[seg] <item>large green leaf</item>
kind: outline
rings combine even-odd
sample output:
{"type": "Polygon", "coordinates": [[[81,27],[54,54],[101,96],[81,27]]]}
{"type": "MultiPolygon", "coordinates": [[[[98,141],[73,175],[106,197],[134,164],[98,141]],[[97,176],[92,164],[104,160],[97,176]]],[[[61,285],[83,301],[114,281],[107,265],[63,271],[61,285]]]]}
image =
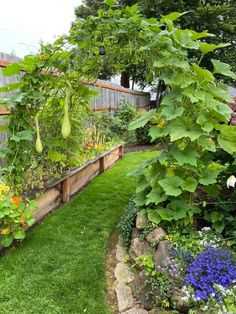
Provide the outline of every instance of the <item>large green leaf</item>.
{"type": "Polygon", "coordinates": [[[212,59],[211,61],[214,67],[214,73],[218,73],[223,75],[226,76],[230,77],[234,79],[236,79],[236,75],[235,73],[231,71],[231,68],[229,64],[221,62],[218,60],[212,59]]]}
{"type": "Polygon", "coordinates": [[[13,63],[11,64],[10,64],[5,68],[2,70],[4,76],[8,77],[14,75],[19,74],[21,70],[21,66],[17,63],[13,63]]]}
{"type": "Polygon", "coordinates": [[[173,32],[173,37],[177,43],[181,45],[182,47],[190,49],[197,49],[199,48],[199,44],[192,39],[192,36],[191,31],[187,30],[185,30],[175,29],[173,32]]]}
{"type": "Polygon", "coordinates": [[[114,0],[105,0],[104,3],[105,4],[111,7],[115,5],[116,1],[114,0]]]}
{"type": "Polygon", "coordinates": [[[149,111],[144,115],[142,116],[138,119],[130,123],[129,128],[129,130],[134,130],[138,128],[142,127],[147,124],[150,119],[152,118],[156,111],[156,109],[155,111],[154,109],[149,111]]]}
{"type": "Polygon", "coordinates": [[[210,138],[202,136],[203,137],[200,137],[197,141],[198,145],[202,146],[203,149],[206,150],[213,152],[217,151],[216,150],[216,146],[214,141],[210,138]]]}
{"type": "Polygon", "coordinates": [[[214,128],[214,120],[212,119],[211,112],[204,111],[204,112],[199,113],[199,114],[196,121],[201,127],[202,130],[206,132],[211,132],[214,128]]]}
{"type": "Polygon", "coordinates": [[[183,183],[182,183],[181,187],[182,189],[192,193],[195,191],[198,183],[197,180],[192,177],[187,177],[183,183]]]}
{"type": "Polygon", "coordinates": [[[173,156],[177,161],[179,165],[189,164],[193,166],[197,166],[197,157],[199,157],[197,150],[191,147],[187,147],[186,149],[182,150],[181,150],[176,147],[175,147],[170,150],[170,151],[173,156]]]}
{"type": "Polygon", "coordinates": [[[160,21],[162,23],[163,23],[167,20],[171,20],[172,22],[178,19],[182,16],[188,13],[187,11],[185,12],[181,12],[183,13],[177,12],[173,12],[167,15],[163,16],[162,17],[160,21]]]}
{"type": "Polygon", "coordinates": [[[176,104],[172,106],[166,106],[166,105],[161,107],[161,112],[165,117],[167,121],[170,120],[172,120],[182,115],[184,111],[184,107],[183,107],[180,105],[176,104]]]}
{"type": "Polygon", "coordinates": [[[224,125],[220,125],[219,127],[220,133],[217,139],[219,144],[221,147],[223,149],[230,154],[232,154],[236,152],[236,127],[234,126],[224,125]]]}
{"type": "Polygon", "coordinates": [[[147,205],[151,203],[153,203],[157,205],[158,204],[166,200],[167,197],[166,196],[164,192],[160,189],[156,189],[152,190],[147,196],[147,198],[146,205],[147,205]]]}
{"type": "Polygon", "coordinates": [[[172,142],[185,137],[189,137],[191,141],[193,141],[200,137],[203,133],[201,130],[200,126],[199,126],[192,121],[187,119],[179,119],[176,121],[171,122],[169,125],[170,133],[171,140],[172,142]]]}
{"type": "Polygon", "coordinates": [[[159,181],[158,182],[163,189],[167,195],[174,196],[176,197],[182,193],[182,191],[180,188],[181,184],[182,186],[183,181],[180,177],[176,176],[171,176],[159,181]]]}
{"type": "Polygon", "coordinates": [[[208,185],[213,184],[217,182],[217,180],[216,180],[219,174],[219,172],[215,170],[207,169],[206,169],[203,174],[201,178],[200,177],[199,182],[203,185],[208,185]]]}
{"type": "Polygon", "coordinates": [[[211,44],[204,42],[199,42],[199,48],[203,55],[204,55],[217,49],[223,48],[228,46],[231,44],[226,43],[222,43],[217,45],[213,44],[211,44]]]}
{"type": "Polygon", "coordinates": [[[172,221],[173,219],[173,211],[167,208],[159,207],[156,210],[157,214],[158,213],[162,220],[168,221],[172,221]]]}
{"type": "Polygon", "coordinates": [[[192,64],[192,68],[196,74],[198,78],[199,82],[213,82],[215,79],[212,73],[209,71],[202,68],[196,64],[192,64]]]}
{"type": "Polygon", "coordinates": [[[156,210],[148,210],[147,212],[148,218],[150,221],[158,225],[161,221],[162,220],[160,216],[157,212],[156,210]]]}
{"type": "Polygon", "coordinates": [[[208,88],[208,92],[209,92],[215,97],[219,98],[224,101],[229,103],[232,102],[233,102],[233,98],[229,93],[228,88],[229,87],[225,85],[221,85],[209,84],[208,88]]]}
{"type": "Polygon", "coordinates": [[[149,129],[149,135],[151,136],[152,140],[153,141],[157,139],[157,138],[161,138],[167,136],[169,134],[169,130],[168,127],[160,128],[159,128],[155,126],[154,126],[149,129]]]}
{"type": "Polygon", "coordinates": [[[213,223],[217,222],[218,221],[222,221],[224,218],[224,214],[217,211],[214,211],[210,213],[210,218],[213,223]]]}
{"type": "Polygon", "coordinates": [[[31,130],[26,130],[18,132],[15,135],[11,136],[10,140],[17,142],[22,141],[20,140],[32,141],[33,139],[33,135],[31,130]]]}

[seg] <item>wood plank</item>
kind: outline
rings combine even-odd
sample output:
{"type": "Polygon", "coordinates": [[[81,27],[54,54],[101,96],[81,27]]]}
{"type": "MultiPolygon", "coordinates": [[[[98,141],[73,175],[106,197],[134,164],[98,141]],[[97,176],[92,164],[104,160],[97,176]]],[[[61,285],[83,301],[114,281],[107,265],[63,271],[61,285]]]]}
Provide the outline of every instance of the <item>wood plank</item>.
{"type": "Polygon", "coordinates": [[[100,162],[98,159],[97,161],[91,164],[87,167],[83,169],[79,172],[75,174],[70,178],[71,184],[71,196],[78,192],[79,191],[89,182],[96,176],[100,173],[100,162]]]}
{"type": "Polygon", "coordinates": [[[104,168],[105,170],[109,168],[112,164],[120,158],[120,154],[119,149],[118,147],[117,149],[113,150],[114,151],[109,154],[105,156],[104,157],[104,168]]]}
{"type": "Polygon", "coordinates": [[[62,183],[62,200],[64,203],[68,202],[70,198],[71,186],[70,182],[70,178],[65,179],[62,183]]]}
{"type": "Polygon", "coordinates": [[[60,190],[55,188],[52,188],[44,193],[41,197],[37,198],[36,200],[38,204],[39,209],[33,213],[33,215],[36,219],[36,222],[40,221],[42,218],[54,209],[61,204],[62,200],[62,196],[60,190]]]}

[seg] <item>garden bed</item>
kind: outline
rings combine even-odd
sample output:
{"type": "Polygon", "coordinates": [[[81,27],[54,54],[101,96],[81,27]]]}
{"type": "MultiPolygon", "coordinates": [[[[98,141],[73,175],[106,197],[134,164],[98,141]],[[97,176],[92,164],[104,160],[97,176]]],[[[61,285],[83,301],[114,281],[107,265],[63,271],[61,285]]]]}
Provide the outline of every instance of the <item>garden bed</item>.
{"type": "Polygon", "coordinates": [[[69,201],[72,196],[79,191],[86,185],[95,177],[106,170],[115,163],[118,159],[122,158],[123,154],[123,145],[118,145],[112,149],[101,154],[94,159],[87,162],[83,165],[78,168],[73,169],[66,172],[65,173],[60,180],[50,182],[46,185],[46,189],[41,196],[35,199],[38,204],[38,210],[34,212],[33,216],[35,217],[35,223],[40,221],[43,217],[60,205],[61,203],[65,203],[69,201]]]}

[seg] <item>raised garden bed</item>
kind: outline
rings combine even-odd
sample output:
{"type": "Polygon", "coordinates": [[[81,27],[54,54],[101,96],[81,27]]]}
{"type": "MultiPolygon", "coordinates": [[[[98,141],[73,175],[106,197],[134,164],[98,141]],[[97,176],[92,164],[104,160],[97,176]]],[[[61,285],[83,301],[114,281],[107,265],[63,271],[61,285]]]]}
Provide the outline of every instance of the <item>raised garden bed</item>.
{"type": "Polygon", "coordinates": [[[39,222],[43,217],[56,208],[62,203],[68,202],[73,195],[79,191],[86,185],[95,177],[106,170],[115,163],[118,159],[122,158],[123,154],[123,145],[121,144],[108,151],[104,152],[94,159],[87,162],[80,167],[68,171],[64,174],[60,180],[55,181],[48,183],[46,189],[41,196],[35,199],[38,204],[38,210],[33,213],[33,216],[36,218],[35,223],[39,222]]]}

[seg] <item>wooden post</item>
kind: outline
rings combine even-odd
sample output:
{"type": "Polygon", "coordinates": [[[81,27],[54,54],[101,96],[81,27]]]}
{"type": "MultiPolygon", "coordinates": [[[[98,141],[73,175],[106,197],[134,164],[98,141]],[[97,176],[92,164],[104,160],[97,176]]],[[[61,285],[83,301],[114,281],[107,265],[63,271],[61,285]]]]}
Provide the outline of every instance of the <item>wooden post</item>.
{"type": "Polygon", "coordinates": [[[67,179],[65,179],[62,183],[62,201],[65,203],[69,201],[70,199],[70,181],[68,177],[67,179]]]}
{"type": "Polygon", "coordinates": [[[124,154],[124,152],[123,145],[119,147],[119,158],[123,158],[124,154]]]}
{"type": "Polygon", "coordinates": [[[100,159],[100,173],[104,172],[105,170],[105,159],[103,155],[100,159]]]}

